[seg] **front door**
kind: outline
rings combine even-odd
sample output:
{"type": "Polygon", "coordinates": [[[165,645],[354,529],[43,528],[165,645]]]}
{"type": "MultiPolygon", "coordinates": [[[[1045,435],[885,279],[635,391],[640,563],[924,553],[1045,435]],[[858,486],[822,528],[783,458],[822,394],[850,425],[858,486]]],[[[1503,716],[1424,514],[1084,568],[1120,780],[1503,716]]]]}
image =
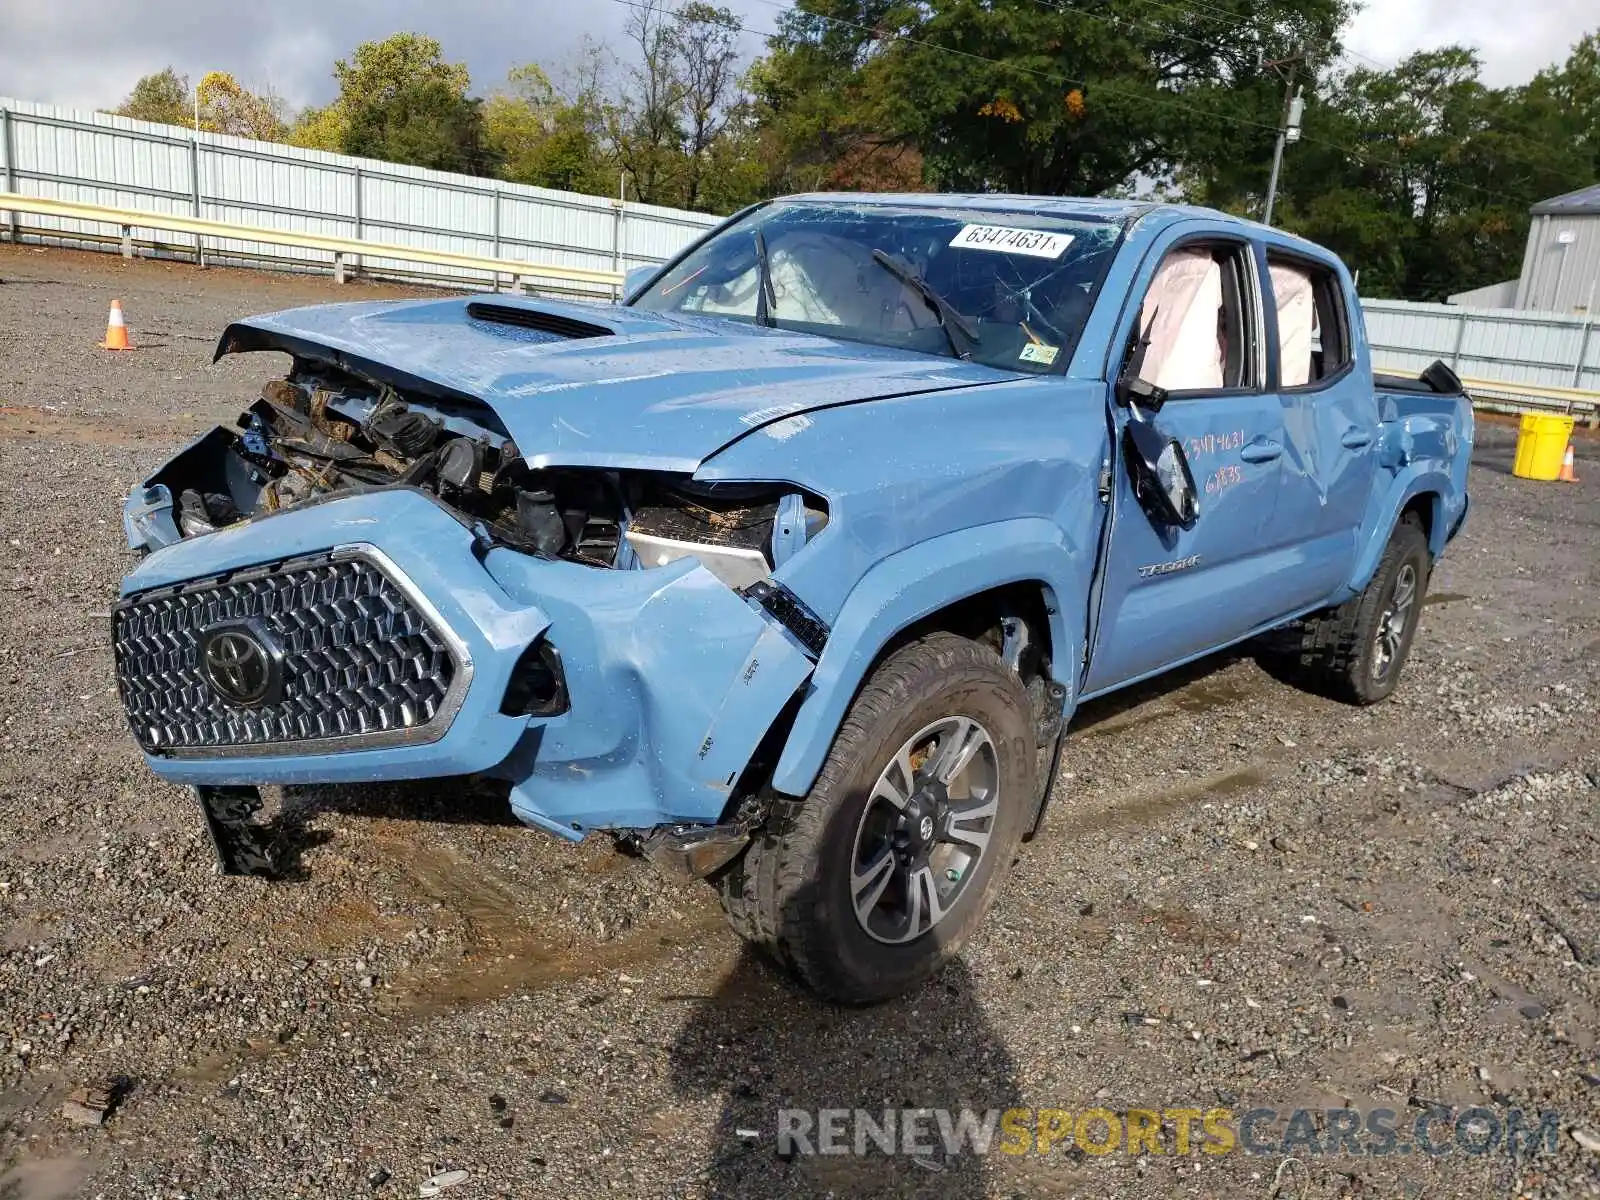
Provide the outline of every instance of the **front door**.
{"type": "MultiPolygon", "coordinates": [[[[1282,581],[1294,568],[1276,549],[1272,533],[1281,488],[1285,431],[1280,399],[1267,386],[1262,289],[1256,256],[1247,242],[1207,238],[1201,242],[1182,241],[1180,236],[1153,252],[1142,276],[1145,296],[1125,341],[1130,347],[1124,369],[1168,391],[1167,403],[1151,420],[1162,434],[1178,439],[1188,458],[1199,495],[1199,516],[1192,528],[1183,530],[1152,519],[1138,504],[1118,444],[1111,532],[1103,570],[1099,608],[1084,695],[1106,691],[1223,645],[1269,622],[1284,611],[1282,581]]],[[[1118,434],[1129,418],[1126,409],[1114,408],[1118,434]]]]}

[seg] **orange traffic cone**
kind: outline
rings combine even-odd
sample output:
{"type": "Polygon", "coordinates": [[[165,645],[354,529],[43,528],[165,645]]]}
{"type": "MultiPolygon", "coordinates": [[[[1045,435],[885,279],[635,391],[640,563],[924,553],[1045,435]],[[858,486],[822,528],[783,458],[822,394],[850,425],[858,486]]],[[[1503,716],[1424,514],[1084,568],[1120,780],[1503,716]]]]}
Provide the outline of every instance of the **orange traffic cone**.
{"type": "Polygon", "coordinates": [[[121,300],[113,300],[111,304],[105,341],[100,346],[108,350],[133,350],[126,327],[121,300]]]}
{"type": "Polygon", "coordinates": [[[1558,477],[1558,481],[1573,483],[1578,482],[1575,472],[1575,457],[1573,447],[1570,440],[1566,448],[1561,469],[1558,477]]]}

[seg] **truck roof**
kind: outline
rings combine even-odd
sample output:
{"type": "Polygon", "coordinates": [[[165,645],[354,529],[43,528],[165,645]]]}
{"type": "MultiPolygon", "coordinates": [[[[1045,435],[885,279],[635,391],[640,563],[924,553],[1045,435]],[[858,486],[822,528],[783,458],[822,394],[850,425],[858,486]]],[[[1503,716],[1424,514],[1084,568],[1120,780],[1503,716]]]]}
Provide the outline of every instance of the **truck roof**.
{"type": "Polygon", "coordinates": [[[1164,217],[1170,220],[1198,217],[1231,224],[1254,226],[1258,223],[1203,206],[1124,199],[1024,195],[1020,194],[882,193],[824,192],[786,196],[779,199],[847,205],[886,205],[935,208],[956,207],[983,209],[998,212],[1017,212],[1084,217],[1113,221],[1148,216],[1164,217]]]}

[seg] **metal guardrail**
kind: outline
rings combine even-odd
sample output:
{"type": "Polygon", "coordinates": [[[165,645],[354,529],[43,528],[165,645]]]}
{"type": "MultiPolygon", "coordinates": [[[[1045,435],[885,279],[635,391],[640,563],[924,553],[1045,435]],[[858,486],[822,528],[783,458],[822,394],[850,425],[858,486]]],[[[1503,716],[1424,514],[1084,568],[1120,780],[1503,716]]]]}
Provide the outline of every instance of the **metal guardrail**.
{"type": "Polygon", "coordinates": [[[1600,424],[1600,393],[1575,389],[1516,384],[1498,380],[1462,379],[1475,406],[1493,411],[1550,413],[1585,418],[1590,425],[1600,424]]]}
{"type": "MultiPolygon", "coordinates": [[[[528,287],[531,281],[544,280],[602,288],[620,294],[622,273],[475,255],[359,239],[249,226],[141,209],[123,209],[0,191],[0,210],[113,225],[119,229],[124,258],[133,258],[133,229],[147,229],[186,234],[196,237],[197,256],[203,256],[204,238],[287,246],[330,253],[332,273],[342,283],[347,269],[366,257],[449,267],[488,275],[497,291],[503,276],[509,276],[513,286],[528,287]]],[[[75,236],[55,230],[56,236],[75,236]]]]}

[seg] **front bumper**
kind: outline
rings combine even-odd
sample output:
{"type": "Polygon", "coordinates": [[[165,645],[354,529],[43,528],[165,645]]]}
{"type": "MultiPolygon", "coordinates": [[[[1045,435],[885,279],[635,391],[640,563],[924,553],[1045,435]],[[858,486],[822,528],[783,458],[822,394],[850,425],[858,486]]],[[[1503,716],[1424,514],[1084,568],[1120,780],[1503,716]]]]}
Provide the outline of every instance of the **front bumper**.
{"type": "Polygon", "coordinates": [[[460,658],[467,683],[427,738],[382,745],[214,746],[202,756],[146,751],[146,762],[165,780],[196,785],[341,783],[488,774],[510,780],[513,811],[521,820],[573,839],[598,828],[644,829],[666,824],[716,822],[762,737],[811,672],[812,659],[790,633],[691,559],[649,571],[614,571],[539,559],[482,544],[447,512],[419,492],[397,489],[344,497],[180,542],[151,553],[123,583],[124,597],[332,551],[370,555],[422,600],[460,658]],[[570,708],[555,718],[512,716],[500,710],[522,652],[543,636],[560,653],[570,708]]]}

